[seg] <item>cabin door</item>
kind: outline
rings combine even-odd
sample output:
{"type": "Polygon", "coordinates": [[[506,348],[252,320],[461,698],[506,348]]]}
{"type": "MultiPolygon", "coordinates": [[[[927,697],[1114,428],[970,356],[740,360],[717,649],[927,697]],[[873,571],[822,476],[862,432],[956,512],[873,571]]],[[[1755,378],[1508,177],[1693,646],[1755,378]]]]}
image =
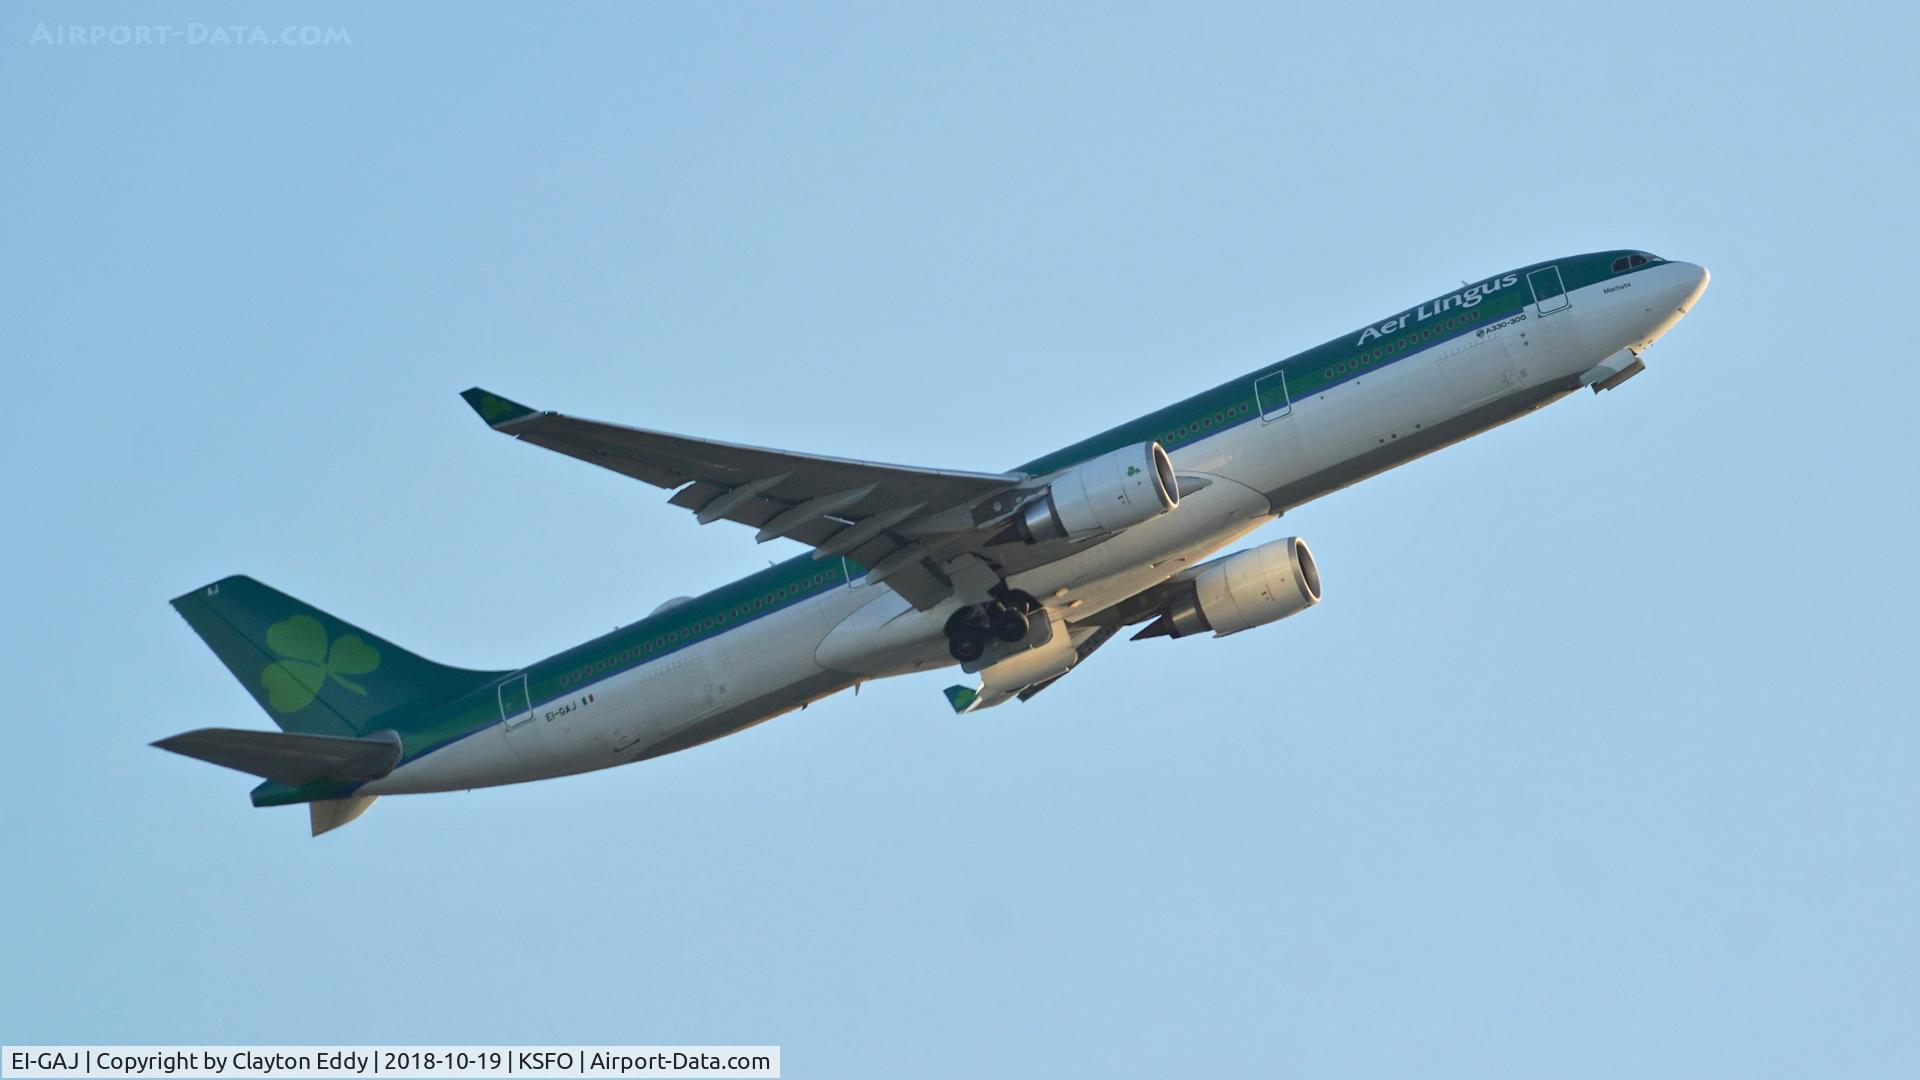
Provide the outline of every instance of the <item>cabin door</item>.
{"type": "Polygon", "coordinates": [[[1256,401],[1263,421],[1273,421],[1291,414],[1291,400],[1287,389],[1285,373],[1280,370],[1267,375],[1256,381],[1255,386],[1256,401]]]}
{"type": "Polygon", "coordinates": [[[497,691],[503,722],[506,730],[511,731],[519,727],[531,719],[533,715],[530,704],[527,675],[523,672],[502,683],[497,691]]]}
{"type": "Polygon", "coordinates": [[[1532,293],[1534,314],[1544,316],[1570,307],[1570,299],[1566,291],[1558,267],[1554,265],[1532,271],[1526,277],[1532,293]]]}

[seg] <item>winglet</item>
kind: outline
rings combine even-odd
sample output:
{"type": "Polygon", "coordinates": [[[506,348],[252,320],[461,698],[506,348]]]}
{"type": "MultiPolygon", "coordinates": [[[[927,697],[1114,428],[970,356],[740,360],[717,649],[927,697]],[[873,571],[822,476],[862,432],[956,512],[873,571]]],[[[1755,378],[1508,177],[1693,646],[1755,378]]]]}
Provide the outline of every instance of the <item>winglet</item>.
{"type": "Polygon", "coordinates": [[[945,689],[944,693],[956,715],[964,714],[973,707],[979,697],[979,693],[976,689],[959,685],[955,685],[945,689]]]}
{"type": "Polygon", "coordinates": [[[492,427],[498,429],[518,420],[536,414],[534,409],[474,386],[460,394],[480,417],[492,427]]]}

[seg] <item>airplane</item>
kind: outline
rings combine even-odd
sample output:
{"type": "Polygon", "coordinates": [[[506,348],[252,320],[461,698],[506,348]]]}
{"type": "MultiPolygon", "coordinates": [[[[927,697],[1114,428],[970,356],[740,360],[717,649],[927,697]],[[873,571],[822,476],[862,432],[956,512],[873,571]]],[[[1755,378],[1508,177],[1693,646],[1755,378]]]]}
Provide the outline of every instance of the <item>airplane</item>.
{"type": "Polygon", "coordinates": [[[1599,394],[1643,372],[1645,351],[1693,308],[1710,280],[1705,267],[1628,248],[1559,258],[1491,275],[1002,473],[927,469],[780,451],[592,421],[535,409],[475,387],[461,395],[492,430],[673,492],[667,500],[705,524],[726,520],[812,549],[701,596],[672,598],[639,621],[513,671],[442,666],[246,576],[226,577],[171,602],[281,730],[197,729],[152,745],[264,778],[251,794],[254,806],[307,804],[313,836],[353,822],[379,795],[459,790],[552,778],[655,758],[734,733],[866,681],[955,665],[973,680],[945,690],[949,709],[961,715],[1035,697],[1128,627],[1134,640],[1234,634],[1293,616],[1321,601],[1321,576],[1305,541],[1292,536],[1209,557],[1302,504],[1588,389],[1599,394]]]}

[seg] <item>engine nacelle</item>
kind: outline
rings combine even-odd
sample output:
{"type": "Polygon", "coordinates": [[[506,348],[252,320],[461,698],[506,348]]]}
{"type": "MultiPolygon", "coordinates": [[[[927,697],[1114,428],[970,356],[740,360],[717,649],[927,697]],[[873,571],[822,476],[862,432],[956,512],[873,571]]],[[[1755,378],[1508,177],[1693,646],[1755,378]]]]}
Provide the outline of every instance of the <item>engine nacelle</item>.
{"type": "Polygon", "coordinates": [[[1159,443],[1152,441],[1114,451],[1076,466],[1021,509],[1017,524],[1020,536],[1029,544],[1064,538],[1078,540],[1109,535],[1172,511],[1179,503],[1178,481],[1167,453],[1159,443]]]}
{"type": "Polygon", "coordinates": [[[1321,599],[1318,569],[1305,541],[1297,537],[1289,537],[1237,553],[1205,565],[1191,583],[1167,609],[1165,634],[1176,638],[1209,630],[1221,636],[1280,620],[1316,604],[1321,599]]]}

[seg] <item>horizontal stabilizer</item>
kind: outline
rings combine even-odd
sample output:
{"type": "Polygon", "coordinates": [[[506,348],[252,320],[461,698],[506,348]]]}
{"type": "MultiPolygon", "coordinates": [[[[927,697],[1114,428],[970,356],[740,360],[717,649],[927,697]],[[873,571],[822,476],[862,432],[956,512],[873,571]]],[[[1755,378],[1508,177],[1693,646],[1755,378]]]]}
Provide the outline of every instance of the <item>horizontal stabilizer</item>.
{"type": "Polygon", "coordinates": [[[403,753],[399,736],[390,730],[359,738],[232,729],[210,728],[186,732],[153,742],[156,747],[296,787],[319,780],[364,781],[385,777],[396,767],[403,753]]]}

